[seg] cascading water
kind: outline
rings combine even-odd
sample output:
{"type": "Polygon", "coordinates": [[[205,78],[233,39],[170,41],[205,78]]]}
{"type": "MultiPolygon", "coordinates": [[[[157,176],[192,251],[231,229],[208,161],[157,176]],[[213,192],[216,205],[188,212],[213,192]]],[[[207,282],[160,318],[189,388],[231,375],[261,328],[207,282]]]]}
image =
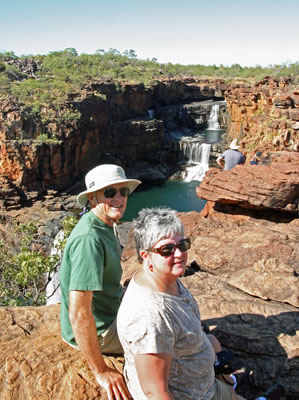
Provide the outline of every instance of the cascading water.
{"type": "Polygon", "coordinates": [[[207,130],[219,130],[220,128],[219,119],[218,121],[219,113],[219,106],[220,105],[216,104],[212,106],[211,111],[208,122],[208,126],[207,130]]]}
{"type": "Polygon", "coordinates": [[[184,160],[185,161],[190,164],[196,164],[201,163],[202,148],[202,144],[198,142],[184,142],[182,148],[184,160]]]}
{"type": "Polygon", "coordinates": [[[149,109],[148,112],[150,118],[153,119],[155,115],[155,110],[151,109],[149,109]]]}
{"type": "Polygon", "coordinates": [[[203,178],[206,172],[209,168],[209,158],[210,154],[211,144],[196,142],[184,142],[183,146],[182,148],[185,160],[190,164],[196,164],[186,168],[182,176],[182,179],[187,182],[195,180],[202,181],[203,178]]]}
{"type": "MultiPolygon", "coordinates": [[[[46,294],[47,302],[46,300],[47,305],[52,304],[60,303],[61,299],[61,294],[59,278],[59,271],[52,273],[45,278],[49,278],[49,282],[46,288],[46,294]]],[[[64,231],[62,230],[60,231],[59,231],[54,240],[52,249],[51,250],[51,255],[58,254],[61,262],[62,256],[62,254],[60,249],[59,248],[59,244],[64,237],[64,231]]]]}

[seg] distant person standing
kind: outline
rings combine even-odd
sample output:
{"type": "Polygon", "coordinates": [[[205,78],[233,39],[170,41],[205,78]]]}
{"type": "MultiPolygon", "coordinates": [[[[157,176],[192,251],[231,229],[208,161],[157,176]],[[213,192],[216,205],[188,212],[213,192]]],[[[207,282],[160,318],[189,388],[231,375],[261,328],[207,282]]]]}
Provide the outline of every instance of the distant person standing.
{"type": "Polygon", "coordinates": [[[229,147],[230,147],[230,149],[225,151],[218,157],[216,161],[217,163],[220,167],[221,168],[225,170],[229,170],[236,166],[240,164],[244,164],[246,160],[245,156],[238,150],[240,146],[237,143],[237,139],[234,139],[231,143],[229,147]]]}

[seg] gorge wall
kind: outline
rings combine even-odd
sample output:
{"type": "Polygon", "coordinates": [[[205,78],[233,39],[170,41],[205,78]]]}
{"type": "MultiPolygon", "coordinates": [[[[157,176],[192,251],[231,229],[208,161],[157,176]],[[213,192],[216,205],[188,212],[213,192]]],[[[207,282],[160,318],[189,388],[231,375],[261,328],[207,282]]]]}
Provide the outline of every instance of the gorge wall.
{"type": "Polygon", "coordinates": [[[168,166],[175,159],[165,141],[165,131],[184,126],[191,129],[202,129],[206,127],[212,100],[227,100],[227,115],[223,111],[220,115],[222,125],[227,127],[229,136],[240,138],[244,153],[250,154],[256,150],[284,150],[297,151],[299,144],[298,134],[299,124],[299,90],[290,78],[267,79],[254,85],[241,81],[227,82],[223,80],[181,78],[156,81],[150,88],[140,84],[129,84],[117,85],[112,82],[94,82],[80,92],[70,94],[64,106],[63,115],[75,110],[80,115],[80,119],[54,118],[51,122],[44,123],[41,112],[40,117],[34,117],[22,109],[22,105],[11,97],[0,105],[0,191],[1,205],[12,206],[27,200],[32,200],[52,189],[62,190],[77,182],[92,167],[102,162],[117,162],[132,174],[144,180],[148,179],[146,174],[142,175],[147,166],[143,162],[162,167],[165,179],[170,173],[168,166]],[[153,119],[149,115],[148,110],[154,110],[153,119]]]}
{"type": "Polygon", "coordinates": [[[226,92],[225,97],[227,101],[227,105],[228,113],[230,118],[229,129],[230,134],[234,137],[239,137],[243,143],[243,147],[249,152],[258,149],[262,151],[282,150],[299,151],[299,145],[298,133],[299,127],[299,86],[292,83],[291,78],[285,78],[275,79],[267,76],[265,79],[253,85],[239,85],[233,84],[226,92]]]}

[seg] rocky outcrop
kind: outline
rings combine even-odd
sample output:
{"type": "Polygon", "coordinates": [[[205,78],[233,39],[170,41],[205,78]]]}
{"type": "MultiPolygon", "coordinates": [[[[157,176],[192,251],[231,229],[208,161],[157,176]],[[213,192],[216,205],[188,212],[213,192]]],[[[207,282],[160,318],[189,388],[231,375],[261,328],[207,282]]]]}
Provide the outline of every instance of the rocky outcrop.
{"type": "MultiPolygon", "coordinates": [[[[191,291],[199,305],[203,319],[225,348],[231,349],[237,358],[243,358],[250,372],[243,381],[238,392],[250,400],[273,382],[283,381],[289,388],[288,400],[296,400],[299,395],[297,381],[299,369],[299,281],[299,220],[294,213],[287,212],[284,197],[291,190],[281,190],[285,185],[289,185],[289,177],[298,177],[297,166],[297,153],[277,152],[264,159],[265,165],[251,166],[251,191],[257,187],[255,197],[262,194],[274,199],[275,190],[281,202],[278,208],[269,201],[260,202],[266,205],[267,209],[242,208],[226,202],[208,202],[201,214],[194,212],[180,214],[185,227],[186,235],[190,237],[192,245],[188,253],[188,269],[182,281],[191,291]],[[267,169],[263,176],[263,185],[257,185],[260,169],[267,169]],[[279,177],[281,182],[267,180],[269,176],[279,177]],[[275,175],[278,169],[280,175],[275,175]]],[[[33,400],[39,398],[60,400],[70,397],[75,400],[101,398],[106,399],[105,393],[98,387],[81,354],[61,341],[59,323],[59,305],[35,308],[1,308],[0,313],[0,392],[3,399],[33,400]]],[[[40,221],[39,233],[41,238],[53,237],[66,210],[74,208],[75,198],[62,194],[60,198],[48,196],[47,203],[38,199],[30,209],[23,209],[8,213],[4,230],[7,238],[9,218],[27,222],[33,220],[40,221]]],[[[132,274],[140,267],[135,252],[130,223],[120,225],[124,245],[123,282],[131,278],[132,274]]],[[[247,166],[239,166],[230,171],[221,171],[214,176],[224,176],[226,172],[238,177],[237,170],[246,171],[247,166]]],[[[123,360],[109,357],[108,361],[121,370],[123,360]]],[[[207,176],[200,186],[209,188],[207,176]]],[[[239,175],[241,180],[246,183],[244,175],[239,175]]]]}
{"type": "MultiPolygon", "coordinates": [[[[63,342],[60,335],[59,312],[59,306],[49,306],[36,308],[31,307],[9,308],[1,308],[0,313],[0,335],[1,339],[0,354],[0,386],[1,400],[53,400],[76,399],[84,400],[107,399],[105,391],[97,385],[92,374],[83,358],[81,353],[63,342]]],[[[123,360],[106,356],[106,361],[111,367],[116,366],[121,372],[123,360]]]]}
{"type": "MultiPolygon", "coordinates": [[[[215,211],[207,217],[195,212],[181,213],[187,236],[191,237],[192,246],[188,253],[188,270],[182,281],[191,291],[200,306],[202,318],[225,347],[232,350],[237,358],[243,358],[250,372],[239,387],[239,393],[251,400],[265,388],[278,380],[285,383],[289,390],[288,400],[296,400],[299,395],[297,382],[299,367],[299,299],[298,295],[299,255],[298,249],[299,233],[299,219],[289,218],[279,224],[263,218],[245,215],[236,206],[234,215],[215,211]]],[[[61,341],[59,322],[59,306],[47,306],[35,308],[1,308],[0,313],[0,384],[1,400],[12,399],[25,400],[46,399],[63,400],[70,397],[74,400],[107,398],[102,389],[98,386],[81,354],[61,341]]],[[[130,277],[139,267],[130,231],[124,253],[125,257],[123,281],[130,277]]],[[[123,358],[108,357],[107,361],[121,370],[123,358]]]]}
{"type": "MultiPolygon", "coordinates": [[[[207,205],[201,214],[190,212],[181,215],[192,244],[186,276],[181,279],[196,298],[204,320],[223,345],[245,361],[250,373],[241,384],[239,393],[251,400],[271,383],[281,380],[289,387],[288,400],[298,400],[299,343],[298,328],[299,324],[298,271],[299,262],[298,235],[298,147],[298,93],[292,82],[284,79],[275,80],[268,78],[253,87],[243,82],[208,81],[188,79],[161,81],[148,90],[141,85],[124,85],[118,89],[114,83],[93,83],[80,93],[71,94],[65,107],[66,111],[74,110],[81,115],[78,120],[54,119],[47,123],[20,110],[20,105],[13,99],[1,105],[0,138],[0,166],[2,203],[9,211],[1,214],[2,223],[0,233],[14,245],[12,238],[8,237],[8,226],[16,218],[22,222],[39,221],[39,234],[47,247],[59,229],[62,216],[75,207],[75,198],[68,195],[80,192],[77,179],[96,163],[110,161],[120,163],[133,175],[136,171],[149,180],[155,175],[165,178],[169,172],[163,144],[165,122],[179,125],[181,103],[189,113],[189,123],[202,123],[201,111],[193,104],[211,99],[220,101],[225,95],[231,122],[229,128],[230,136],[239,138],[249,158],[251,151],[263,150],[263,165],[253,166],[239,166],[230,171],[210,170],[197,192],[199,197],[207,199],[207,205]],[[148,108],[161,112],[160,118],[151,118],[147,112],[148,108]],[[39,135],[47,133],[49,140],[39,140],[39,135]],[[19,208],[24,200],[29,208],[19,208]],[[133,159],[135,167],[130,164],[133,159]]],[[[1,308],[0,313],[0,386],[1,400],[67,399],[106,399],[104,392],[98,387],[81,354],[60,341],[58,305],[35,308],[1,308]]],[[[130,232],[124,253],[125,258],[123,281],[129,278],[139,266],[130,232]]],[[[123,359],[110,358],[106,360],[121,370],[123,359]]]]}
{"type": "Polygon", "coordinates": [[[230,122],[228,128],[229,135],[240,139],[248,152],[258,150],[262,151],[285,150],[298,151],[299,147],[299,138],[298,134],[299,126],[299,88],[292,79],[283,77],[279,78],[268,77],[253,85],[246,85],[244,82],[237,86],[234,82],[225,94],[230,122]]]}
{"type": "Polygon", "coordinates": [[[37,79],[36,75],[36,71],[41,70],[41,62],[28,57],[21,59],[8,56],[5,57],[1,59],[6,63],[6,64],[14,66],[18,71],[19,69],[19,73],[15,74],[15,78],[19,80],[27,79],[32,78],[37,79]]]}
{"type": "MultiPolygon", "coordinates": [[[[0,105],[0,177],[5,176],[4,185],[18,187],[25,194],[32,191],[54,189],[61,190],[74,183],[91,168],[102,162],[112,162],[120,164],[127,170],[141,162],[150,163],[151,167],[161,164],[159,178],[166,179],[167,173],[163,175],[162,170],[167,171],[167,151],[164,145],[165,124],[159,117],[151,118],[148,113],[149,109],[161,110],[171,104],[182,104],[190,102],[221,98],[226,87],[221,80],[209,81],[182,80],[160,80],[150,88],[145,88],[143,84],[135,85],[124,84],[119,86],[112,82],[100,83],[93,82],[79,93],[71,93],[59,113],[43,106],[39,114],[35,116],[22,108],[16,99],[11,97],[0,105]]],[[[6,190],[0,194],[3,201],[14,195],[6,190]]],[[[211,105],[204,108],[208,116],[211,105]]],[[[206,115],[201,124],[206,123],[206,115]]]]}
{"type": "Polygon", "coordinates": [[[290,212],[298,215],[299,211],[299,153],[291,152],[279,152],[268,154],[267,158],[264,159],[264,163],[270,165],[239,165],[230,170],[224,171],[214,168],[210,169],[199,187],[197,187],[197,194],[199,198],[223,204],[235,204],[246,208],[262,210],[263,209],[290,212]]]}
{"type": "Polygon", "coordinates": [[[206,100],[208,101],[193,102],[185,104],[186,103],[177,104],[169,106],[157,106],[155,110],[152,110],[154,117],[163,120],[166,129],[172,131],[176,131],[178,128],[183,127],[194,131],[206,129],[208,126],[208,120],[210,116],[212,106],[217,105],[219,106],[219,113],[218,117],[220,126],[224,129],[227,125],[226,101],[220,101],[206,100]]]}

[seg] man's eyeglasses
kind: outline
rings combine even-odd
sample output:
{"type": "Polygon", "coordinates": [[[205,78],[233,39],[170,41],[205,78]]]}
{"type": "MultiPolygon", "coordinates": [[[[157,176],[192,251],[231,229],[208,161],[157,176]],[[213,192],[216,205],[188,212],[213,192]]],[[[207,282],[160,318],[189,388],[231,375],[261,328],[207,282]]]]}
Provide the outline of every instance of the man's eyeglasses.
{"type": "Polygon", "coordinates": [[[121,187],[119,190],[115,188],[113,187],[112,187],[104,190],[103,193],[105,197],[105,198],[110,199],[114,197],[117,193],[119,191],[120,195],[125,198],[127,198],[128,197],[130,193],[130,189],[127,187],[121,187]]]}
{"type": "Polygon", "coordinates": [[[176,247],[177,248],[182,252],[189,250],[191,246],[190,238],[186,238],[181,240],[177,243],[175,244],[172,243],[164,245],[158,248],[151,248],[146,251],[157,253],[164,257],[172,255],[175,251],[176,247]]]}

